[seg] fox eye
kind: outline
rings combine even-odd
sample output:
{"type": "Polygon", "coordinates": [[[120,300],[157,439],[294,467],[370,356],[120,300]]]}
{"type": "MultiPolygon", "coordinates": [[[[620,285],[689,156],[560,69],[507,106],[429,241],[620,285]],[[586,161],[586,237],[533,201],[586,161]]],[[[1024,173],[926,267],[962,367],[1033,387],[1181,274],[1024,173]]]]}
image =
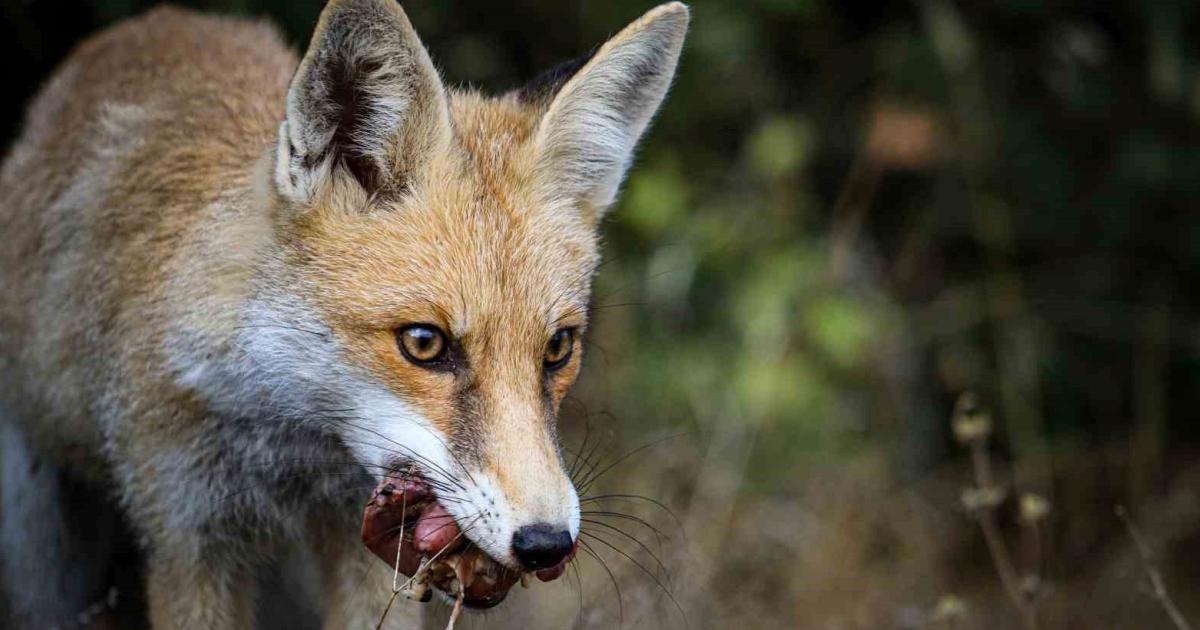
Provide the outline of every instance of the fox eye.
{"type": "Polygon", "coordinates": [[[562,328],[553,334],[547,344],[544,359],[544,367],[549,370],[556,370],[564,366],[572,356],[576,332],[575,328],[562,328]]]}
{"type": "Polygon", "coordinates": [[[436,327],[429,325],[419,324],[400,329],[397,333],[399,347],[406,359],[417,365],[426,365],[438,362],[446,354],[447,344],[444,333],[436,327]]]}

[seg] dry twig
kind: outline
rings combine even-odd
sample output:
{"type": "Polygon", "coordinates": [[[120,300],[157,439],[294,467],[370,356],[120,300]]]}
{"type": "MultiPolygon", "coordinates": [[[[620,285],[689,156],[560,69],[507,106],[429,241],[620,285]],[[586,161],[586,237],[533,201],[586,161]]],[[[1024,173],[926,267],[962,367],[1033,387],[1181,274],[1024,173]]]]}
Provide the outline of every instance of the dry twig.
{"type": "MultiPolygon", "coordinates": [[[[963,503],[979,523],[989,552],[1006,594],[1020,613],[1024,627],[1028,630],[1037,630],[1039,624],[1036,602],[1036,573],[1030,574],[1033,579],[1021,580],[997,521],[996,510],[1004,501],[1006,490],[995,480],[988,451],[988,441],[992,428],[991,418],[980,409],[975,395],[969,392],[962,395],[957,402],[952,420],[954,433],[958,441],[970,449],[975,487],[967,489],[963,495],[963,503]]],[[[1026,524],[1036,530],[1036,522],[1026,524]]]]}
{"type": "Polygon", "coordinates": [[[1178,630],[1192,630],[1192,626],[1179,609],[1174,602],[1166,588],[1164,580],[1160,571],[1153,561],[1151,551],[1147,543],[1123,506],[1118,505],[1114,511],[1124,524],[1137,551],[1152,588],[1152,595],[1160,604],[1178,630]]]}

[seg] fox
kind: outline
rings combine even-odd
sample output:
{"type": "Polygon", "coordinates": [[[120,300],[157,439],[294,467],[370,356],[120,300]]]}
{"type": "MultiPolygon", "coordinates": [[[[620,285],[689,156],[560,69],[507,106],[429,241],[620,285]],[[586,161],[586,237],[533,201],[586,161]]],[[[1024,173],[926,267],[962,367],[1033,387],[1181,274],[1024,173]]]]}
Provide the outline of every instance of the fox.
{"type": "MultiPolygon", "coordinates": [[[[320,624],[330,629],[375,627],[393,585],[393,568],[363,543],[363,505],[379,482],[400,476],[421,486],[463,539],[506,575],[553,570],[571,558],[580,531],[580,501],[560,451],[557,413],[580,370],[603,219],[616,201],[637,147],[673,82],[691,12],[678,1],[653,8],[590,53],[547,71],[526,85],[496,96],[448,86],[396,0],[329,0],[301,57],[268,22],[162,6],[111,27],[78,44],[35,96],[0,172],[0,587],[14,628],[76,627],[80,611],[102,595],[117,558],[115,537],[126,528],[139,553],[147,621],[154,630],[254,628],[259,575],[294,547],[307,551],[318,569],[320,624]]],[[[402,539],[391,544],[398,557],[413,552],[402,539]]],[[[502,591],[474,603],[491,606],[502,591]]]]}

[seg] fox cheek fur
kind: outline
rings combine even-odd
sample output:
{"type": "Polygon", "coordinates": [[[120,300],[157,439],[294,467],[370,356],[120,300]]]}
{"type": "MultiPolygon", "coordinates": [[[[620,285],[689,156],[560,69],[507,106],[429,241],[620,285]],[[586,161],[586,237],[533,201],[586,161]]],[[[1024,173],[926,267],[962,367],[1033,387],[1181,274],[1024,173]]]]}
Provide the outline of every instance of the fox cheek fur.
{"type": "Polygon", "coordinates": [[[100,593],[113,545],[91,545],[64,509],[79,484],[119,504],[98,507],[109,522],[128,521],[146,557],[149,613],[154,628],[250,628],[258,571],[294,548],[306,549],[321,567],[323,612],[329,629],[372,625],[390,578],[358,544],[355,520],[372,485],[391,466],[410,465],[431,481],[468,538],[495,560],[515,568],[514,533],[542,525],[578,535],[579,500],[562,464],[556,432],[557,407],[579,371],[591,280],[598,261],[598,222],[614,201],[638,141],[668,91],[690,17],[679,2],[656,7],[586,57],[549,72],[524,89],[494,98],[446,88],[405,14],[393,0],[330,0],[299,62],[269,26],[162,8],[98,34],[75,50],[32,105],[24,131],[0,172],[0,218],[8,241],[0,256],[0,492],[0,579],[19,628],[67,624],[100,593]],[[447,348],[446,363],[423,365],[403,353],[396,333],[416,324],[439,332],[447,348]],[[568,329],[573,351],[562,365],[545,359],[551,338],[568,329]],[[363,586],[364,562],[379,581],[363,586]]]}

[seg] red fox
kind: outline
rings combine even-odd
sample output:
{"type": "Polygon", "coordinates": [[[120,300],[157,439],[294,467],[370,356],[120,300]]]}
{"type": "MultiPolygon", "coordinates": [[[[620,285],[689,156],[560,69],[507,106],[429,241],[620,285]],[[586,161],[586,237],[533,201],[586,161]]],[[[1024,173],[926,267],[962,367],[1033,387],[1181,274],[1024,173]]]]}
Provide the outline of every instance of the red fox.
{"type": "MultiPolygon", "coordinates": [[[[556,431],[558,406],[579,372],[601,218],[615,200],[635,147],[672,82],[690,16],[680,2],[655,7],[589,55],[546,73],[527,87],[496,97],[446,87],[400,6],[393,0],[330,0],[302,59],[298,60],[269,25],[162,7],[96,35],[77,47],[31,104],[23,130],[0,171],[0,578],[15,628],[73,627],[77,614],[104,590],[119,521],[129,524],[145,562],[146,610],[153,629],[253,628],[258,573],[295,545],[319,560],[323,624],[332,629],[375,627],[393,575],[359,540],[364,504],[380,481],[401,475],[431,494],[462,536],[507,574],[552,570],[570,558],[580,525],[579,500],[562,463],[556,431]]],[[[501,593],[467,604],[491,605],[501,593]]]]}

